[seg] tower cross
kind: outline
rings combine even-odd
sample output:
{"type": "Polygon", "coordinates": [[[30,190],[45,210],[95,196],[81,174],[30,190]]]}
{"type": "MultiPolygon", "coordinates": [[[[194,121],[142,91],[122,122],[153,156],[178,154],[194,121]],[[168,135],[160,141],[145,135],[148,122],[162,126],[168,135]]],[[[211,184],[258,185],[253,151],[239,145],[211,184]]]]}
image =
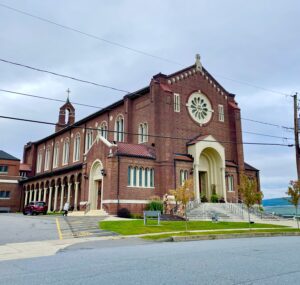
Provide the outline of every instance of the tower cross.
{"type": "Polygon", "coordinates": [[[67,101],[69,101],[69,97],[71,92],[69,89],[69,88],[66,90],[67,94],[67,101]]]}

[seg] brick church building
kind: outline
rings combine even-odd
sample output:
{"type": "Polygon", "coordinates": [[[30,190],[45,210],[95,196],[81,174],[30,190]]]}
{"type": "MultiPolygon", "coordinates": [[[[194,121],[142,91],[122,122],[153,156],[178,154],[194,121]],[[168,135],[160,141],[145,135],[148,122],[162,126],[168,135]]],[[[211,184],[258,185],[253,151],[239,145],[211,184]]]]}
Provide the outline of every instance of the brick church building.
{"type": "Polygon", "coordinates": [[[195,198],[199,200],[204,195],[209,199],[213,193],[229,202],[235,202],[240,198],[238,191],[239,175],[243,171],[259,183],[259,171],[244,162],[240,110],[233,94],[226,91],[209,73],[201,64],[199,55],[196,55],[196,64],[169,75],[161,74],[154,75],[149,85],[98,111],[79,121],[75,122],[75,110],[69,99],[60,109],[58,122],[54,133],[38,141],[27,143],[24,148],[23,162],[31,167],[30,177],[23,181],[25,204],[30,201],[45,200],[50,210],[61,210],[65,202],[69,201],[74,211],[105,211],[113,215],[120,208],[126,207],[133,213],[141,213],[150,197],[155,195],[161,197],[171,189],[177,188],[186,179],[191,177],[194,181],[195,198]]]}

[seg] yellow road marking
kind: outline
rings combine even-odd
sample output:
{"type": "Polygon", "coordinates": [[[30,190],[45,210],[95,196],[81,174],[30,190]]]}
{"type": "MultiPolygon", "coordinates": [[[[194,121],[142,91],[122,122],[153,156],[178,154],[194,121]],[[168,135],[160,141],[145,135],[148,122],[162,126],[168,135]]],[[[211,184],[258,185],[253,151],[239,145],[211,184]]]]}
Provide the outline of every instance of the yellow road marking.
{"type": "Polygon", "coordinates": [[[62,240],[63,239],[61,230],[60,225],[58,218],[56,218],[56,222],[58,234],[60,240],[62,240]]]}

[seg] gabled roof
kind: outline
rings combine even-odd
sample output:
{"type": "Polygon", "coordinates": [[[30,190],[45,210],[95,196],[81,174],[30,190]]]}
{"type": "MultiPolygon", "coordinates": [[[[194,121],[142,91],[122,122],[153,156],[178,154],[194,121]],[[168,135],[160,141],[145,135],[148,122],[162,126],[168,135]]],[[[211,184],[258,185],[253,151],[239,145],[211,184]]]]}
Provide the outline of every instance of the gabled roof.
{"type": "Polygon", "coordinates": [[[119,156],[138,157],[143,158],[154,159],[156,158],[155,154],[155,150],[151,147],[141,144],[131,144],[118,142],[117,145],[117,149],[115,154],[119,156]]]}
{"type": "Polygon", "coordinates": [[[259,170],[249,164],[245,162],[244,161],[244,166],[245,170],[258,171],[259,171],[259,170]]]}
{"type": "Polygon", "coordinates": [[[4,160],[8,160],[19,161],[21,160],[7,153],[2,150],[0,150],[0,159],[4,160]]]}

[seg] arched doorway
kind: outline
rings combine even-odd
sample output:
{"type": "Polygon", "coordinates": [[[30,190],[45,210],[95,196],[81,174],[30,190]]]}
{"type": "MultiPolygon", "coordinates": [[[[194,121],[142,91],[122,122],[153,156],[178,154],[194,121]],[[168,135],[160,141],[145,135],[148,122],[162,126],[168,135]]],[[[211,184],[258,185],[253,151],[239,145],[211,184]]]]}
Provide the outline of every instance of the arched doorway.
{"type": "Polygon", "coordinates": [[[103,183],[103,176],[101,172],[102,168],[103,170],[103,165],[101,161],[100,160],[96,160],[93,164],[90,171],[89,180],[89,198],[90,210],[98,210],[102,209],[102,203],[103,183]]]}
{"type": "Polygon", "coordinates": [[[212,194],[216,194],[220,197],[224,197],[223,184],[223,177],[222,179],[223,174],[222,169],[223,165],[222,160],[218,152],[213,148],[208,147],[203,150],[200,155],[199,162],[198,177],[199,185],[198,189],[199,189],[199,197],[205,195],[209,200],[212,194]]]}

